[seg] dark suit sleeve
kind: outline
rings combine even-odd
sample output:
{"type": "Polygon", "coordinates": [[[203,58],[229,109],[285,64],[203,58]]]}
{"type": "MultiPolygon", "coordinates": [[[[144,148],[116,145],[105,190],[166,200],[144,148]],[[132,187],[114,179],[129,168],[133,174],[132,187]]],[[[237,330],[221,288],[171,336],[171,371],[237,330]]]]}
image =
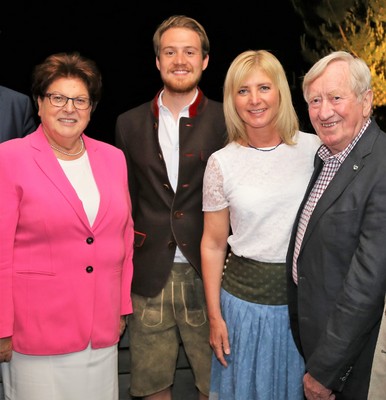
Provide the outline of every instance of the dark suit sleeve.
{"type": "Polygon", "coordinates": [[[0,86],[0,142],[15,138],[21,138],[36,130],[37,126],[37,118],[30,97],[24,94],[2,86],[0,86]]]}
{"type": "Polygon", "coordinates": [[[36,124],[35,115],[32,103],[29,97],[25,97],[24,102],[24,107],[23,114],[24,112],[23,121],[22,136],[24,136],[36,130],[36,124]]]}
{"type": "MultiPolygon", "coordinates": [[[[319,201],[313,216],[317,213],[317,207],[325,207],[318,217],[318,223],[312,227],[313,231],[304,250],[303,269],[305,278],[318,279],[320,289],[309,291],[307,302],[321,305],[311,309],[310,313],[303,313],[299,324],[307,325],[308,334],[302,335],[302,345],[308,355],[307,368],[311,375],[328,387],[340,391],[349,383],[359,380],[364,385],[368,378],[383,309],[384,294],[386,289],[386,166],[385,157],[386,141],[384,132],[378,134],[374,127],[375,133],[366,132],[361,140],[350,154],[319,201]],[[325,319],[318,339],[311,322],[316,320],[309,314],[313,311],[319,312],[318,321],[325,319]],[[373,144],[371,136],[378,138],[373,144]]],[[[308,308],[303,297],[301,308],[308,308]]]]}
{"type": "Polygon", "coordinates": [[[134,169],[128,149],[127,136],[128,135],[127,128],[126,114],[120,115],[117,119],[115,129],[115,146],[121,149],[125,156],[127,165],[128,175],[128,181],[129,189],[132,205],[132,215],[134,216],[136,212],[137,204],[137,189],[136,178],[134,173],[134,169]]]}

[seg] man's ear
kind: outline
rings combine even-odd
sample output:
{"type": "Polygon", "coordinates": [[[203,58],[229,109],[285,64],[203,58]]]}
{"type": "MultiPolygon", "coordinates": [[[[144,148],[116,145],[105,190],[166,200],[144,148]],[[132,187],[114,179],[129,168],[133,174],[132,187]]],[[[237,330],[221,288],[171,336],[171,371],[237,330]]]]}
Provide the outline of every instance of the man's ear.
{"type": "Polygon", "coordinates": [[[373,91],[370,89],[368,89],[363,95],[362,104],[363,102],[363,117],[366,118],[370,117],[372,112],[373,100],[373,91]]]}

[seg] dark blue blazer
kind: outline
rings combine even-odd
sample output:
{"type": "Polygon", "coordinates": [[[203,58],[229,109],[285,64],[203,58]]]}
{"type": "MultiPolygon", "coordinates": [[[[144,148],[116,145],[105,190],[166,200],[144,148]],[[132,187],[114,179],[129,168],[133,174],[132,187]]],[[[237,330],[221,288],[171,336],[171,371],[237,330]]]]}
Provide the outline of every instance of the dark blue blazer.
{"type": "Polygon", "coordinates": [[[31,100],[28,96],[0,85],[0,143],[10,139],[24,136],[36,130],[37,127],[34,115],[34,111],[31,100]]]}

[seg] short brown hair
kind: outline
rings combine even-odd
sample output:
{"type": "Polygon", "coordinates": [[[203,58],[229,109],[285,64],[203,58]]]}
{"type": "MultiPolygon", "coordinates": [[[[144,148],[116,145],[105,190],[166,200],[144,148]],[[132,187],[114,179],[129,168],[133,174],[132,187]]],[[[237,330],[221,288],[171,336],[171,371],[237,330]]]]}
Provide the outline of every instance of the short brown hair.
{"type": "Polygon", "coordinates": [[[43,98],[47,90],[51,83],[60,78],[67,77],[79,78],[83,81],[87,88],[92,105],[92,111],[94,111],[101,97],[102,85],[102,81],[101,74],[95,62],[81,55],[77,52],[67,53],[62,52],[48,56],[43,62],[35,67],[32,76],[32,95],[36,104],[38,97],[43,98]]]}
{"type": "Polygon", "coordinates": [[[153,44],[154,50],[156,57],[159,57],[160,49],[160,43],[161,37],[165,31],[171,28],[179,27],[180,28],[186,28],[194,31],[200,36],[202,56],[204,59],[209,53],[210,49],[210,45],[208,37],[204,28],[199,22],[192,18],[188,17],[184,15],[174,15],[163,21],[158,27],[154,34],[153,39],[153,44]]]}

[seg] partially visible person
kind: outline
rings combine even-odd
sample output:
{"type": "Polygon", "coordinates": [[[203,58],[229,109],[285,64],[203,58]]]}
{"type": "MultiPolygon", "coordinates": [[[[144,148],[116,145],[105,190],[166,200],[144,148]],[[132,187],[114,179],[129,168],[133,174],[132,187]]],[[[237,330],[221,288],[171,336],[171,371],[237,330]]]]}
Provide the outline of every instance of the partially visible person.
{"type": "Polygon", "coordinates": [[[298,213],[288,252],[288,291],[291,321],[295,341],[305,357],[307,371],[304,377],[305,394],[308,400],[321,399],[367,400],[371,367],[383,311],[386,288],[386,136],[372,117],[373,93],[371,87],[371,72],[364,61],[344,51],[336,51],[327,55],[314,64],[304,77],[303,90],[311,123],[323,143],[317,154],[315,170],[298,213]]]}
{"type": "Polygon", "coordinates": [[[32,103],[30,97],[24,94],[3,86],[0,86],[0,143],[13,138],[22,137],[36,130],[36,123],[32,103]]]}
{"type": "Polygon", "coordinates": [[[154,99],[120,115],[116,124],[116,145],[124,150],[129,168],[129,184],[133,205],[133,214],[135,229],[134,272],[132,289],[134,313],[129,317],[128,323],[131,364],[130,395],[154,400],[171,399],[179,347],[182,344],[193,372],[199,398],[206,399],[209,392],[211,349],[209,345],[209,328],[201,276],[200,245],[203,224],[202,205],[202,178],[209,155],[223,146],[227,137],[222,104],[207,98],[198,86],[203,72],[207,68],[209,60],[209,41],[203,26],[195,20],[183,15],[175,15],[163,21],[156,30],[153,37],[156,65],[160,72],[164,87],[159,90],[154,99]]]}
{"type": "Polygon", "coordinates": [[[317,135],[300,131],[285,72],[279,60],[270,52],[263,50],[249,50],[238,55],[230,65],[224,82],[224,110],[229,142],[226,147],[214,153],[209,159],[204,177],[203,195],[204,229],[201,245],[203,278],[210,325],[210,343],[214,351],[211,374],[210,399],[231,400],[259,399],[264,400],[303,400],[302,378],[304,373],[304,362],[296,347],[290,330],[286,291],[285,259],[294,219],[312,173],[314,156],[321,143],[317,135]],[[227,256],[228,245],[231,251],[227,256]]]}
{"type": "Polygon", "coordinates": [[[12,139],[0,144],[0,356],[6,400],[118,400],[118,353],[117,344],[125,327],[126,316],[132,312],[130,290],[132,275],[133,227],[127,181],[127,167],[123,153],[115,147],[88,137],[83,133],[100,98],[102,82],[100,72],[95,63],[77,53],[58,53],[48,57],[34,68],[32,90],[41,122],[36,131],[20,139],[12,139]]]}
{"type": "Polygon", "coordinates": [[[385,298],[385,305],[376,346],[373,361],[370,379],[369,391],[368,396],[368,400],[381,400],[386,397],[386,295],[385,298]]]}

